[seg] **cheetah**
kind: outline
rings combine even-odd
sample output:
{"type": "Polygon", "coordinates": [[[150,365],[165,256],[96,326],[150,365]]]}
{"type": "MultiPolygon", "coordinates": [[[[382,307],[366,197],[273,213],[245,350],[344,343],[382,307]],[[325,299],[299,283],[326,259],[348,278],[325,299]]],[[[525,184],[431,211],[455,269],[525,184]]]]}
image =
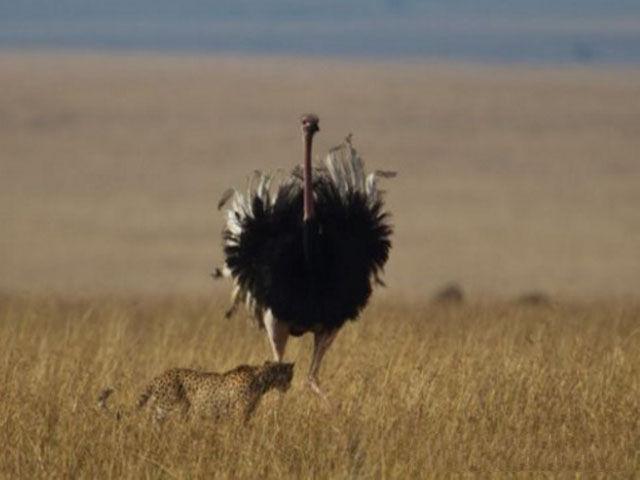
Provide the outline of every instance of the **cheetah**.
{"type": "MultiPolygon", "coordinates": [[[[160,422],[169,414],[177,412],[186,417],[212,418],[218,420],[228,417],[233,417],[247,422],[255,411],[263,395],[273,388],[285,393],[289,388],[293,377],[293,363],[282,363],[267,361],[264,365],[258,366],[242,365],[224,373],[208,372],[182,368],[169,369],[154,378],[142,392],[133,410],[137,411],[147,408],[152,412],[155,420],[160,422]]],[[[105,389],[99,395],[98,404],[101,409],[108,410],[107,401],[113,390],[105,389]]],[[[117,418],[121,418],[124,412],[118,411],[117,418]]]]}

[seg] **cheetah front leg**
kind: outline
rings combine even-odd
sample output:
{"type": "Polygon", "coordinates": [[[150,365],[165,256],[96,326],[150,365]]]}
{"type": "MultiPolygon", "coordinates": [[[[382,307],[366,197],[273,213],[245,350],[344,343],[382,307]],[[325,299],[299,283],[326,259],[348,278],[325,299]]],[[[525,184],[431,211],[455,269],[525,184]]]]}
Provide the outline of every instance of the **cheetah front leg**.
{"type": "Polygon", "coordinates": [[[241,416],[243,424],[248,424],[256,409],[259,403],[259,399],[253,399],[246,402],[243,406],[241,410],[241,416]]]}

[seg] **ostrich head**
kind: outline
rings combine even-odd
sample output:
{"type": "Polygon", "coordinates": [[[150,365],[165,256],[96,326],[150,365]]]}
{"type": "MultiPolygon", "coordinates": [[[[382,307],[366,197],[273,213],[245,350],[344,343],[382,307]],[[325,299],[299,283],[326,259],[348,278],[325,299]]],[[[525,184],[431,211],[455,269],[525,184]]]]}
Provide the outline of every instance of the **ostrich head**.
{"type": "Polygon", "coordinates": [[[306,114],[301,117],[301,121],[303,134],[306,138],[307,136],[311,137],[320,130],[318,125],[319,119],[317,115],[310,113],[311,114],[306,114]]]}
{"type": "Polygon", "coordinates": [[[319,119],[317,115],[313,114],[304,114],[301,119],[304,147],[304,221],[310,221],[314,216],[314,210],[312,184],[312,175],[311,156],[313,135],[320,130],[318,125],[319,119]]]}

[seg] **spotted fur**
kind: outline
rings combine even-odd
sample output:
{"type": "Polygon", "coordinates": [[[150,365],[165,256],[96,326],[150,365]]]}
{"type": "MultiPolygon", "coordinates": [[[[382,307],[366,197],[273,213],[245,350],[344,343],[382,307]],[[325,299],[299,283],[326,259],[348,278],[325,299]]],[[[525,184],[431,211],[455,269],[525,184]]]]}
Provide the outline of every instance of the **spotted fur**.
{"type": "MultiPolygon", "coordinates": [[[[169,415],[177,413],[184,417],[205,417],[219,420],[230,417],[248,422],[265,393],[274,388],[282,392],[287,391],[292,381],[294,364],[288,363],[267,362],[261,366],[242,365],[225,373],[205,372],[190,369],[176,368],[167,370],[153,379],[142,392],[133,410],[149,410],[157,421],[162,421],[169,415]]],[[[112,394],[112,389],[104,389],[98,399],[99,406],[106,410],[108,397],[112,394]]],[[[118,412],[116,416],[121,417],[123,412],[118,412]]]]}

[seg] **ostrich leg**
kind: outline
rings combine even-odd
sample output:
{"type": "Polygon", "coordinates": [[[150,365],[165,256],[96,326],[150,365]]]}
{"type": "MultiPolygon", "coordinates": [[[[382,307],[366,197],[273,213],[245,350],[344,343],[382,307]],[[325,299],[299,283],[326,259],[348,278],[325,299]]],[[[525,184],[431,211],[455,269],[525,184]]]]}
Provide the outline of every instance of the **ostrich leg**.
{"type": "Polygon", "coordinates": [[[263,317],[263,321],[273,353],[275,361],[281,362],[284,354],[289,334],[289,330],[286,324],[278,321],[273,315],[270,309],[267,309],[263,317]]]}
{"type": "Polygon", "coordinates": [[[337,335],[338,329],[325,331],[314,333],[314,348],[312,361],[308,376],[308,384],[311,390],[318,395],[326,400],[326,396],[319,387],[318,376],[319,370],[324,356],[337,335]]]}

